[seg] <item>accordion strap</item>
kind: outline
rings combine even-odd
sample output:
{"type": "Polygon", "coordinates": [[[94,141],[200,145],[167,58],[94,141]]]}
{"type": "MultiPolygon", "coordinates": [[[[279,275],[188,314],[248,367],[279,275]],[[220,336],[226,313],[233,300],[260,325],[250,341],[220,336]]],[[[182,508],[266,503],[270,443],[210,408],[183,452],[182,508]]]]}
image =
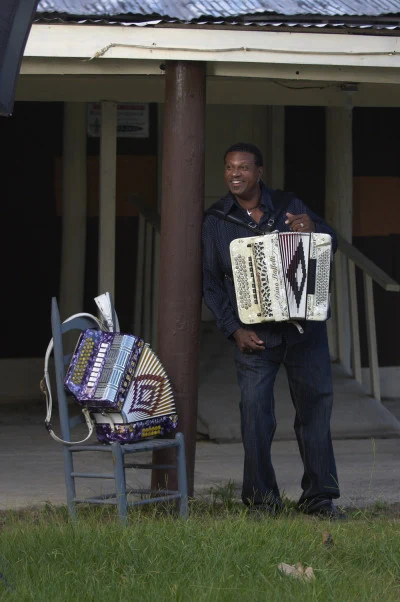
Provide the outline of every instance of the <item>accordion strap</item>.
{"type": "MultiPolygon", "coordinates": [[[[44,376],[40,383],[40,391],[44,394],[46,401],[46,411],[45,426],[52,438],[59,443],[72,444],[81,444],[87,441],[92,436],[94,428],[92,419],[87,408],[83,408],[82,411],[88,430],[88,435],[82,440],[73,442],[63,440],[54,433],[51,423],[52,407],[52,399],[51,388],[48,370],[49,359],[53,350],[53,340],[52,338],[46,350],[44,366],[44,376]]],[[[88,317],[94,320],[98,325],[100,329],[102,324],[99,319],[88,313],[77,313],[66,319],[63,323],[64,324],[78,317],[88,317]]]]}
{"type": "Polygon", "coordinates": [[[206,211],[206,215],[213,215],[219,218],[247,228],[254,233],[261,235],[271,232],[275,223],[282,213],[285,211],[294,195],[293,193],[280,190],[275,190],[272,198],[275,210],[268,220],[267,225],[265,229],[261,229],[251,222],[245,222],[238,218],[230,214],[226,214],[222,209],[216,207],[215,205],[206,211]]]}

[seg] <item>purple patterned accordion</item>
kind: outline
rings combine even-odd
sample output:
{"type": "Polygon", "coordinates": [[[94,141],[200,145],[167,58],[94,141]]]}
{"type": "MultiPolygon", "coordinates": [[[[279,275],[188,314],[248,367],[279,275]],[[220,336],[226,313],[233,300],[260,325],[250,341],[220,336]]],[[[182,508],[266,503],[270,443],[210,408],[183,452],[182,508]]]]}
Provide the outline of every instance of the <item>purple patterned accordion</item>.
{"type": "Polygon", "coordinates": [[[177,418],[172,388],[164,368],[156,355],[143,340],[133,335],[91,329],[87,329],[81,333],[65,378],[65,387],[75,398],[78,403],[87,407],[90,411],[96,426],[97,439],[102,442],[119,441],[123,443],[129,443],[147,438],[164,435],[177,429],[177,418]]]}

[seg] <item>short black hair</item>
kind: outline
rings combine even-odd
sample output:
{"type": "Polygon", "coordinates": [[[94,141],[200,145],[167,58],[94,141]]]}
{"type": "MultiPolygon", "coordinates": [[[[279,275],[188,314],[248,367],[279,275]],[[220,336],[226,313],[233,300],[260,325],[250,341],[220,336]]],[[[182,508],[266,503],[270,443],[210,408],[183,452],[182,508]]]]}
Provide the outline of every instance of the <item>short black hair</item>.
{"type": "Polygon", "coordinates": [[[245,152],[253,154],[255,157],[255,164],[260,167],[263,166],[263,157],[261,152],[259,148],[254,145],[250,143],[239,142],[234,144],[228,148],[225,152],[224,157],[224,164],[226,159],[227,154],[233,152],[245,152]]]}

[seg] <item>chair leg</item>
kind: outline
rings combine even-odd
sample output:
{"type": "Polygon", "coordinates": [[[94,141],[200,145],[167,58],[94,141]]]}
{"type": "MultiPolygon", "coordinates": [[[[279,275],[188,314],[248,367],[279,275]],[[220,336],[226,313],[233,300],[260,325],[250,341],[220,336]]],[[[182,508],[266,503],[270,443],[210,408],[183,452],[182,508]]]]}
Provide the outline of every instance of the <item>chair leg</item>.
{"type": "Polygon", "coordinates": [[[114,468],[114,473],[116,496],[117,505],[121,524],[127,524],[127,504],[126,485],[124,463],[124,455],[120,443],[112,443],[112,452],[114,468]]]}
{"type": "Polygon", "coordinates": [[[64,463],[65,478],[67,494],[67,504],[69,517],[76,520],[76,508],[74,500],[76,496],[75,481],[74,477],[72,476],[73,470],[73,460],[72,453],[68,446],[64,445],[63,447],[64,463]]]}
{"type": "Polygon", "coordinates": [[[186,462],[185,455],[185,451],[184,436],[180,432],[176,434],[176,440],[178,440],[179,444],[176,449],[177,449],[177,463],[178,489],[181,496],[179,505],[180,509],[179,513],[181,518],[188,518],[188,505],[187,482],[186,462]]]}

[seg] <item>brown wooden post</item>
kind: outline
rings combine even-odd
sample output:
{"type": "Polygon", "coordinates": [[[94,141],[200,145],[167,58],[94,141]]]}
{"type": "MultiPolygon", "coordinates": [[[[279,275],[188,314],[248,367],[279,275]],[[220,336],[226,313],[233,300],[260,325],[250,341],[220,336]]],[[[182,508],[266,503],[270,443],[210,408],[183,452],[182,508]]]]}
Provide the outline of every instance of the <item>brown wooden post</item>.
{"type": "MultiPolygon", "coordinates": [[[[201,231],[204,208],[204,173],[206,66],[204,62],[172,61],[166,64],[166,82],[163,144],[162,188],[158,329],[158,354],[173,384],[179,420],[178,428],[185,436],[189,496],[193,496],[197,419],[199,326],[201,314],[201,231]]],[[[153,470],[153,486],[165,486],[167,478],[169,487],[176,487],[176,476],[174,471],[153,470]]],[[[173,460],[170,454],[166,450],[155,453],[155,462],[173,460]]]]}

